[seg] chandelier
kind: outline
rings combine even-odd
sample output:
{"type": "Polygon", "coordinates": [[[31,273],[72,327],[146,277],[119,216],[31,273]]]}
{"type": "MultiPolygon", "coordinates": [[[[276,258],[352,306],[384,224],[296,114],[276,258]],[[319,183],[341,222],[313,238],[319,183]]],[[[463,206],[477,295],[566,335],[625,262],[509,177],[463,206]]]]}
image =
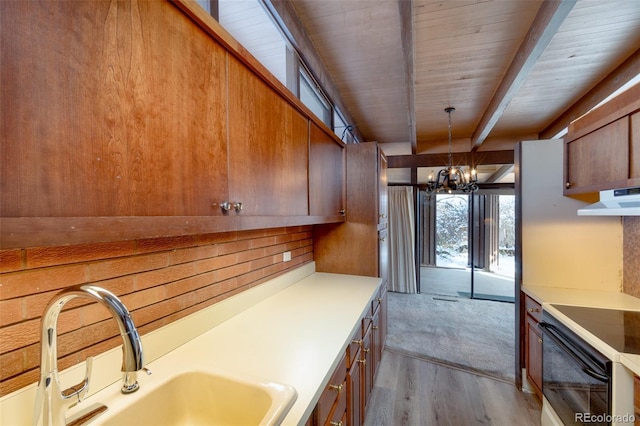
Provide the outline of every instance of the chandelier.
{"type": "Polygon", "coordinates": [[[446,191],[450,193],[453,191],[461,191],[471,193],[478,190],[476,170],[472,168],[469,173],[461,167],[454,167],[452,163],[452,144],[451,121],[451,113],[456,109],[452,107],[447,107],[444,111],[448,113],[448,166],[444,169],[439,170],[436,177],[430,174],[426,189],[428,193],[446,191]]]}

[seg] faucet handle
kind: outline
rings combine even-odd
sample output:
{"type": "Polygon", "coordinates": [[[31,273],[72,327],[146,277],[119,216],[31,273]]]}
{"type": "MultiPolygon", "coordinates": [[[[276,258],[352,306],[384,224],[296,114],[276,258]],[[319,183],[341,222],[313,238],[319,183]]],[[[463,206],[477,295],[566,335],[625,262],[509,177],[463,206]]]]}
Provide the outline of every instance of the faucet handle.
{"type": "Polygon", "coordinates": [[[72,406],[81,401],[82,401],[87,394],[89,389],[89,379],[91,374],[93,361],[93,357],[88,357],[86,360],[86,371],[84,380],[81,382],[62,391],[62,395],[63,399],[70,399],[77,395],[77,401],[72,402],[72,406]]]}

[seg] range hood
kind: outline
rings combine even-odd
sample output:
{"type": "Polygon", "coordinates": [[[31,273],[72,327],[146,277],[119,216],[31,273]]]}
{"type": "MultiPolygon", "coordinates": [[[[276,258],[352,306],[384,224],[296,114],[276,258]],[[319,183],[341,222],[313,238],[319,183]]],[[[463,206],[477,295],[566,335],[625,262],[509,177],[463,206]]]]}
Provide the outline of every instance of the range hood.
{"type": "Polygon", "coordinates": [[[629,188],[600,191],[600,201],[585,207],[578,210],[577,214],[583,216],[640,216],[640,187],[629,188]]]}

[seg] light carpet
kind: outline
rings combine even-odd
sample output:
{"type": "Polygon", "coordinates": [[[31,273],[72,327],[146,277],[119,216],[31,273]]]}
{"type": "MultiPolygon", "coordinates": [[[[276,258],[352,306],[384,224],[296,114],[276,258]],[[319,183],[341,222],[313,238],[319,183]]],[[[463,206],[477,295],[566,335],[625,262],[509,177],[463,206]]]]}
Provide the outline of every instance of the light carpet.
{"type": "Polygon", "coordinates": [[[388,292],[388,333],[386,345],[389,349],[504,380],[514,382],[515,378],[515,344],[514,305],[509,303],[459,298],[429,294],[409,294],[388,292]]]}

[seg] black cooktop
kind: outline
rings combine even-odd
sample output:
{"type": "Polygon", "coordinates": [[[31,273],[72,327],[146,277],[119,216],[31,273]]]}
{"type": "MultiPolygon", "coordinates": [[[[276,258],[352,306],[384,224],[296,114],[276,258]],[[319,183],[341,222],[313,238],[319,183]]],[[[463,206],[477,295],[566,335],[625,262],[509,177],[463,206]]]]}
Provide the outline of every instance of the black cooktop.
{"type": "Polygon", "coordinates": [[[617,351],[623,353],[640,354],[640,311],[633,311],[561,305],[560,305],[552,304],[553,307],[582,327],[617,351]]]}

